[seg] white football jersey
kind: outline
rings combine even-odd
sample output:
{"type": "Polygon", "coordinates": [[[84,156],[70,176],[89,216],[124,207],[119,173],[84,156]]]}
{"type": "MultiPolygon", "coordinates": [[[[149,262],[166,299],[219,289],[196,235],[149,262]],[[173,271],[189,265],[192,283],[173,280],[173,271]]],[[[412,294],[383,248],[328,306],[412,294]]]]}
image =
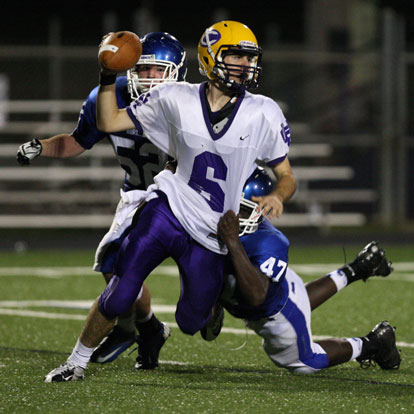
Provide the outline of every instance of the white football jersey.
{"type": "Polygon", "coordinates": [[[170,206],[174,214],[188,233],[203,246],[217,253],[226,254],[227,250],[224,246],[220,246],[217,239],[217,225],[221,216],[230,209],[238,213],[241,193],[245,182],[257,166],[258,159],[265,162],[271,167],[284,160],[288,152],[290,140],[287,123],[280,108],[272,99],[247,92],[239,97],[226,125],[219,133],[215,133],[209,119],[205,98],[205,88],[208,83],[196,84],[182,82],[160,85],[152,89],[130,105],[127,110],[137,129],[141,132],[155,145],[179,161],[175,175],[167,171],[159,173],[154,180],[160,189],[167,194],[170,206]]]}

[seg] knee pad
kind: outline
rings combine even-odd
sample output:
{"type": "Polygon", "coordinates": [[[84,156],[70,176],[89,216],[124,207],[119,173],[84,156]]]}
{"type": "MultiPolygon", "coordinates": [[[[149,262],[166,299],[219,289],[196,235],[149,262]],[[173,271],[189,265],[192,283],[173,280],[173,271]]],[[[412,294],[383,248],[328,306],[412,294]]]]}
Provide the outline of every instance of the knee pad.
{"type": "Polygon", "coordinates": [[[284,368],[295,374],[313,374],[329,366],[329,360],[327,355],[323,349],[317,344],[313,342],[313,350],[305,357],[303,354],[301,357],[297,347],[293,345],[284,349],[277,349],[273,347],[267,346],[269,344],[264,341],[263,346],[265,351],[274,364],[279,367],[284,368]]]}
{"type": "Polygon", "coordinates": [[[197,332],[204,326],[208,319],[202,318],[197,318],[194,314],[190,315],[184,315],[178,311],[178,307],[175,315],[177,324],[182,332],[189,335],[193,335],[197,332]]]}
{"type": "Polygon", "coordinates": [[[98,305],[100,311],[106,318],[111,319],[129,311],[134,302],[138,295],[138,292],[133,291],[125,289],[119,287],[119,283],[120,279],[117,275],[114,275],[108,284],[105,289],[101,294],[99,298],[98,305]]]}

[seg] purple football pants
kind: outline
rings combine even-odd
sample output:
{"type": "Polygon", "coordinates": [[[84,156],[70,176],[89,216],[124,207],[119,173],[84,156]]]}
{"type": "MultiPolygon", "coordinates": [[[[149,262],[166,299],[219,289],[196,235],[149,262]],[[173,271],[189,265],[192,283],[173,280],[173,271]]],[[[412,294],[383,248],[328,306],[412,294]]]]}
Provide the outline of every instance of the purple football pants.
{"type": "Polygon", "coordinates": [[[128,311],[135,300],[147,276],[168,257],[172,257],[177,264],[180,272],[181,292],[175,315],[177,323],[183,332],[192,335],[202,328],[210,317],[213,306],[216,302],[221,291],[222,285],[225,256],[213,252],[205,248],[191,238],[175,217],[169,207],[167,198],[164,193],[159,192],[159,197],[148,202],[142,210],[135,226],[123,241],[115,267],[115,275],[99,297],[99,309],[102,314],[110,319],[128,311]]]}

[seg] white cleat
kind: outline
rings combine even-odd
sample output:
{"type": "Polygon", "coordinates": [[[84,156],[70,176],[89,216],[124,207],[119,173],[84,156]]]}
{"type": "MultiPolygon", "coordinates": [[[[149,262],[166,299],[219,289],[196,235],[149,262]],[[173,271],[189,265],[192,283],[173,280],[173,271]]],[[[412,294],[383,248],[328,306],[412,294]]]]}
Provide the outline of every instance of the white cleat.
{"type": "Polygon", "coordinates": [[[85,369],[79,366],[74,365],[72,362],[67,361],[63,364],[46,375],[43,381],[47,383],[56,382],[61,382],[83,380],[84,376],[85,369]]]}

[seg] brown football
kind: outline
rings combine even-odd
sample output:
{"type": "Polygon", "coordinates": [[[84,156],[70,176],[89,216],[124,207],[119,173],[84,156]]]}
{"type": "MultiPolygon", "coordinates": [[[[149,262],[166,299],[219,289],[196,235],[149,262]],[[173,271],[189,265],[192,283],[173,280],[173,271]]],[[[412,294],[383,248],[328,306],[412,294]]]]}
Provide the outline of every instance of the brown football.
{"type": "Polygon", "coordinates": [[[99,48],[98,57],[99,63],[102,68],[114,72],[123,72],[132,68],[138,61],[142,53],[142,45],[140,39],[135,33],[128,31],[121,31],[112,33],[104,39],[99,48]]]}

